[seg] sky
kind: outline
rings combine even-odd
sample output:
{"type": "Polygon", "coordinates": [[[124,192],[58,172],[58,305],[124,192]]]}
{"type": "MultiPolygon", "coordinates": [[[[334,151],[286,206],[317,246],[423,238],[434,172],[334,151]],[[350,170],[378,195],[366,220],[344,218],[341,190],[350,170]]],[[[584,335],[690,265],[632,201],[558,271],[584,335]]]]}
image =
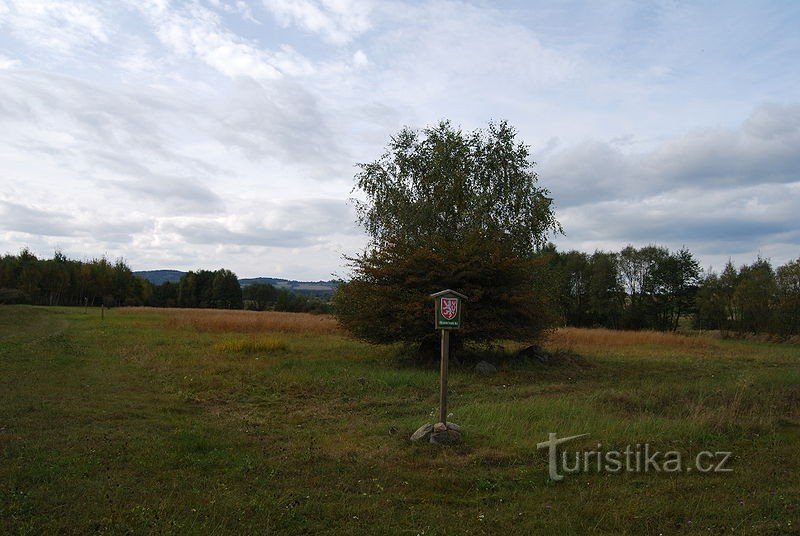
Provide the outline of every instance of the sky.
{"type": "Polygon", "coordinates": [[[18,253],[23,246],[46,258],[58,249],[73,258],[123,257],[133,269],[232,269],[241,277],[267,276],[314,280],[348,276],[342,255],[362,251],[367,239],[355,223],[351,197],[356,164],[378,159],[391,136],[405,126],[423,128],[446,118],[467,131],[485,127],[489,121],[508,120],[531,150],[540,184],[550,190],[565,234],[553,238],[559,249],[591,252],[652,244],[690,249],[705,267],[719,271],[729,259],[739,266],[765,256],[776,266],[800,257],[800,2],[558,2],[338,0],[108,0],[0,0],[0,253],[18,253]]]}

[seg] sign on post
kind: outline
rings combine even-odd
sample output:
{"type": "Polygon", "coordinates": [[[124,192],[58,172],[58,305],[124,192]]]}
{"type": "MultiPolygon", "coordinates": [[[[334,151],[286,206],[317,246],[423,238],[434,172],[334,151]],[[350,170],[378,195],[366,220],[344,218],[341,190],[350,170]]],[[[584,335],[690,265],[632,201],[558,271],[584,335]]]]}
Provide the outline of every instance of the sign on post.
{"type": "Polygon", "coordinates": [[[448,412],[448,386],[449,338],[450,330],[459,329],[461,323],[462,303],[468,297],[449,289],[447,289],[430,295],[435,298],[436,316],[435,323],[437,329],[441,330],[440,392],[440,401],[439,422],[435,425],[431,439],[435,442],[451,442],[457,440],[459,433],[448,428],[447,418],[448,412]]]}
{"type": "Polygon", "coordinates": [[[462,301],[466,299],[464,295],[449,289],[431,294],[435,301],[435,328],[445,330],[460,329],[461,325],[462,301]]]}

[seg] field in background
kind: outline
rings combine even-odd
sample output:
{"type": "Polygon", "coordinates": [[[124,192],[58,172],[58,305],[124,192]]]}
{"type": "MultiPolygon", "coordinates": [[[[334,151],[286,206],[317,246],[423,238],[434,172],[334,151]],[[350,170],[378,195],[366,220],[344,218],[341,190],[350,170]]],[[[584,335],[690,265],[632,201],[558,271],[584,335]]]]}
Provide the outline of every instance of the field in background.
{"type": "Polygon", "coordinates": [[[677,333],[653,331],[623,331],[600,328],[596,329],[572,328],[559,328],[548,339],[548,346],[564,349],[583,348],[617,348],[633,346],[656,346],[663,348],[705,349],[717,346],[715,339],[708,335],[688,335],[677,333]]]}
{"type": "MultiPolygon", "coordinates": [[[[165,315],[167,319],[167,326],[174,328],[188,328],[203,332],[261,333],[268,332],[278,332],[316,334],[332,334],[341,333],[335,319],[328,315],[301,313],[279,312],[263,312],[236,310],[204,309],[180,309],[176,308],[158,309],[148,309],[148,312],[159,312],[165,315]]],[[[141,308],[124,308],[119,310],[123,314],[134,314],[141,313],[141,308]]]]}
{"type": "Polygon", "coordinates": [[[437,367],[415,368],[398,359],[396,349],[362,344],[341,334],[330,317],[287,313],[135,309],[107,311],[103,322],[97,310],[0,306],[0,533],[327,534],[790,534],[800,525],[800,356],[796,346],[657,333],[567,329],[554,333],[546,347],[572,356],[549,364],[506,361],[498,374],[482,376],[466,369],[451,369],[451,418],[466,429],[465,442],[449,449],[407,441],[416,427],[433,419],[437,401],[437,367]],[[576,474],[557,484],[547,480],[546,453],[535,448],[549,433],[591,435],[569,447],[591,449],[601,442],[606,449],[647,442],[659,450],[679,450],[689,456],[701,450],[733,450],[732,474],[576,474]]]}

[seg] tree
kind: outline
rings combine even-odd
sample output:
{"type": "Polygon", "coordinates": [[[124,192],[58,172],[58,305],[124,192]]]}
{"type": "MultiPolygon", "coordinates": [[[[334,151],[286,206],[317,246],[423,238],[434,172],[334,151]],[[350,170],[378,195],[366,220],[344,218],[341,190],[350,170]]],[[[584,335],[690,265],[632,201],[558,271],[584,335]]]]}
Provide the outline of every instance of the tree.
{"type": "Polygon", "coordinates": [[[38,294],[41,280],[41,265],[36,257],[29,249],[25,248],[19,253],[18,260],[18,264],[17,287],[29,296],[33,297],[38,294]]]}
{"type": "Polygon", "coordinates": [[[620,286],[619,279],[617,254],[597,251],[589,259],[589,299],[588,304],[592,325],[598,325],[614,329],[619,329],[625,300],[624,292],[620,286]]]}
{"type": "Polygon", "coordinates": [[[739,273],[739,281],[734,293],[734,303],[739,314],[738,325],[738,331],[755,333],[768,331],[773,324],[772,317],[777,290],[775,274],[769,261],[760,257],[750,265],[742,266],[739,273]]]}
{"type": "Polygon", "coordinates": [[[178,284],[167,281],[159,285],[155,285],[153,286],[149,301],[149,305],[156,307],[174,307],[178,305],[178,284]]]}
{"type": "Polygon", "coordinates": [[[663,247],[652,245],[637,249],[629,245],[619,253],[619,263],[621,283],[628,294],[628,302],[623,321],[623,327],[633,329],[654,328],[658,323],[659,310],[656,295],[659,286],[658,269],[669,257],[669,251],[663,247]]]}
{"type": "Polygon", "coordinates": [[[212,290],[211,303],[212,307],[221,308],[232,308],[241,309],[243,306],[243,297],[241,288],[237,276],[232,271],[225,269],[221,269],[214,272],[211,286],[212,290]]]}
{"type": "Polygon", "coordinates": [[[726,332],[736,327],[741,317],[741,313],[738,309],[734,299],[734,295],[740,279],[739,273],[730,259],[726,264],[719,278],[719,294],[724,314],[724,321],[720,328],[726,332]]]}
{"type": "Polygon", "coordinates": [[[675,253],[671,253],[666,257],[661,259],[654,271],[657,314],[657,328],[677,331],[680,317],[694,310],[696,294],[700,278],[701,270],[699,263],[685,247],[675,253]]]}
{"type": "Polygon", "coordinates": [[[776,314],[777,320],[776,331],[784,335],[791,335],[800,333],[800,258],[784,265],[778,268],[776,275],[776,281],[778,292],[778,301],[776,314]]]}
{"type": "Polygon", "coordinates": [[[308,299],[304,296],[299,295],[287,289],[281,289],[277,291],[277,296],[274,308],[275,311],[291,312],[304,312],[308,310],[308,299]]]}
{"type": "Polygon", "coordinates": [[[500,337],[519,340],[534,340],[556,320],[546,279],[548,272],[544,259],[535,256],[552,233],[560,231],[547,190],[538,187],[528,147],[516,140],[516,131],[505,122],[489,124],[487,129],[466,133],[445,121],[422,131],[405,128],[392,138],[384,154],[377,161],[359,165],[355,190],[363,195],[356,203],[358,220],[372,239],[364,253],[349,258],[353,279],[341,285],[334,297],[335,313],[344,327],[364,340],[380,343],[420,341],[432,333],[433,305],[428,294],[450,287],[469,296],[461,337],[466,340],[486,341],[500,337]]]}
{"type": "Polygon", "coordinates": [[[589,309],[589,286],[590,280],[589,257],[585,252],[571,251],[564,253],[558,253],[553,245],[544,253],[549,259],[550,266],[553,271],[552,279],[554,284],[554,288],[558,289],[558,302],[563,318],[563,324],[573,326],[584,326],[591,325],[592,321],[589,309]]]}
{"type": "Polygon", "coordinates": [[[241,288],[236,275],[228,269],[222,269],[215,271],[202,270],[187,272],[181,279],[178,285],[178,304],[182,307],[220,308],[233,308],[240,309],[243,305],[241,288]]]}
{"type": "Polygon", "coordinates": [[[528,146],[516,141],[516,131],[506,122],[490,123],[486,131],[463,132],[444,120],[435,127],[419,131],[406,128],[391,139],[387,151],[375,162],[357,165],[361,170],[356,176],[356,189],[366,194],[366,200],[356,200],[358,219],[372,239],[372,245],[378,247],[401,238],[413,246],[428,247],[433,239],[443,243],[458,243],[475,234],[486,240],[499,240],[521,256],[530,255],[545,244],[550,233],[561,230],[552,208],[552,201],[546,189],[538,187],[528,146]]]}
{"type": "Polygon", "coordinates": [[[726,307],[727,301],[725,295],[725,291],[720,277],[714,272],[709,272],[700,284],[696,298],[696,306],[697,312],[695,318],[695,324],[698,329],[727,329],[728,323],[728,316],[726,307]]]}
{"type": "Polygon", "coordinates": [[[278,292],[272,284],[253,283],[246,286],[242,289],[243,298],[247,307],[254,310],[261,311],[265,310],[273,305],[277,300],[278,296],[278,292]]]}
{"type": "Polygon", "coordinates": [[[141,305],[141,300],[137,294],[137,290],[141,290],[141,286],[137,287],[136,282],[136,278],[133,274],[132,270],[128,267],[124,260],[120,258],[115,262],[113,270],[113,277],[112,292],[115,305],[141,305]]]}

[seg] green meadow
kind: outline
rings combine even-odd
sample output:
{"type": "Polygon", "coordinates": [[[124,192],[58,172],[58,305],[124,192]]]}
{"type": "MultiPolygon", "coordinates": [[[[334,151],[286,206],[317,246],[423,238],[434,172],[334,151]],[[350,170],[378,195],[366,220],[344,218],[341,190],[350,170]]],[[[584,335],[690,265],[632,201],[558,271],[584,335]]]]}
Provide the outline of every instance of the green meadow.
{"type": "Polygon", "coordinates": [[[204,324],[199,312],[188,322],[163,309],[107,310],[103,321],[97,309],[2,306],[0,310],[0,534],[591,534],[792,534],[800,531],[800,346],[659,334],[570,330],[557,332],[546,346],[556,356],[548,362],[518,361],[498,350],[492,357],[501,365],[497,374],[478,375],[468,366],[450,366],[450,418],[464,429],[464,442],[450,447],[408,441],[415,428],[434,419],[438,400],[438,367],[413,365],[400,357],[399,348],[371,346],[349,338],[312,315],[284,316],[274,327],[238,329],[237,316],[204,324]],[[565,436],[589,433],[589,437],[565,444],[566,451],[624,449],[626,445],[649,444],[652,450],[678,451],[689,466],[699,451],[731,451],[727,472],[583,472],[549,481],[547,452],[536,448],[552,432],[565,436]]]}

